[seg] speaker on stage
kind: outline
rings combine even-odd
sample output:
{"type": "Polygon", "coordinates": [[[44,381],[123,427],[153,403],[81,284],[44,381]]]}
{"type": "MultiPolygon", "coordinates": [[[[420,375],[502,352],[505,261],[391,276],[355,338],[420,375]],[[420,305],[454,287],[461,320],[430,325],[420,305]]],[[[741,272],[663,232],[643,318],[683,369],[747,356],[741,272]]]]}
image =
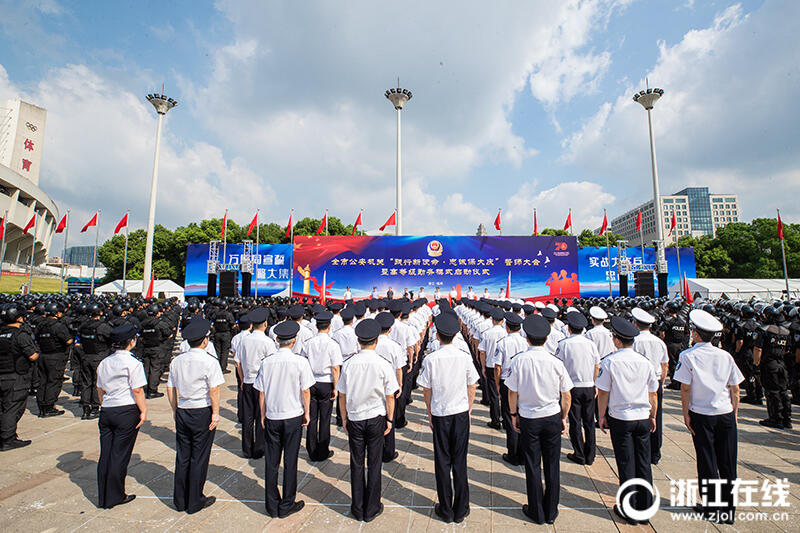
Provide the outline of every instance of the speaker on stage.
{"type": "Polygon", "coordinates": [[[252,274],[249,272],[242,272],[242,280],[241,297],[251,297],[251,280],[252,274]]]}
{"type": "Polygon", "coordinates": [[[628,274],[619,274],[619,287],[620,297],[628,297],[628,274]]]}
{"type": "Polygon", "coordinates": [[[217,281],[217,275],[214,273],[208,273],[207,290],[207,297],[216,297],[217,281]]]}
{"type": "Polygon", "coordinates": [[[654,279],[652,271],[646,271],[644,272],[635,272],[634,276],[636,296],[648,296],[652,298],[655,297],[654,279]]]}
{"type": "Polygon", "coordinates": [[[232,270],[222,271],[219,274],[220,283],[219,284],[219,297],[233,297],[237,296],[237,292],[238,271],[232,270]]]}
{"type": "Polygon", "coordinates": [[[668,280],[668,273],[660,273],[657,275],[658,281],[658,289],[659,297],[669,297],[668,280]]]}

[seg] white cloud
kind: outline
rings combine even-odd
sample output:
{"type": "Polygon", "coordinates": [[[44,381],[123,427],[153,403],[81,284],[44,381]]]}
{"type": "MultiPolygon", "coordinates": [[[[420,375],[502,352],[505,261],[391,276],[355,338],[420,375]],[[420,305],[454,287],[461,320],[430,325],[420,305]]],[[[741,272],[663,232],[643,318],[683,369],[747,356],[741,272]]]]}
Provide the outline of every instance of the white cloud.
{"type": "MultiPolygon", "coordinates": [[[[787,106],[800,97],[800,77],[797,72],[795,21],[800,18],[800,3],[767,2],[759,9],[747,15],[738,3],[720,12],[708,27],[689,31],[674,46],[660,41],[658,61],[648,74],[650,85],[663,88],[666,92],[653,111],[653,117],[662,192],[671,193],[688,186],[708,184],[713,192],[738,193],[745,217],[774,216],[774,207],[789,207],[787,199],[800,195],[800,155],[795,148],[795,139],[800,138],[800,127],[787,106]]],[[[611,180],[616,189],[621,189],[619,211],[628,209],[650,195],[650,167],[646,116],[644,110],[630,98],[645,82],[641,79],[638,84],[628,86],[615,100],[606,103],[576,132],[564,139],[564,158],[611,180]]]]}

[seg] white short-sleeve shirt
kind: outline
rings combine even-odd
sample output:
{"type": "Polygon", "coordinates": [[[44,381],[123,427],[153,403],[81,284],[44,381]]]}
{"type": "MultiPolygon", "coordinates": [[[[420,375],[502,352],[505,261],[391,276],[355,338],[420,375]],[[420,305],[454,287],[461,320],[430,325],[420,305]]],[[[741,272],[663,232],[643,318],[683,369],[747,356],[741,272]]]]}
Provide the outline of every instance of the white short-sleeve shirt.
{"type": "Polygon", "coordinates": [[[495,359],[495,367],[500,366],[501,370],[501,380],[507,380],[511,370],[511,362],[515,356],[527,350],[529,346],[526,339],[516,334],[510,334],[498,342],[497,353],[495,359]]]}
{"type": "Polygon", "coordinates": [[[376,353],[392,365],[392,368],[396,370],[402,368],[408,364],[408,360],[407,351],[402,348],[398,343],[393,340],[387,335],[382,334],[378,337],[378,341],[375,350],[376,353]]]}
{"type": "Polygon", "coordinates": [[[395,372],[387,361],[372,350],[363,350],[344,362],[337,388],[339,392],[346,395],[346,405],[347,415],[350,420],[359,421],[386,415],[386,396],[394,395],[399,389],[395,372]]]}
{"type": "Polygon", "coordinates": [[[616,351],[616,348],[613,343],[613,334],[605,327],[601,325],[592,328],[585,332],[584,335],[595,343],[602,358],[616,351]]]}
{"type": "Polygon", "coordinates": [[[320,333],[308,341],[305,345],[302,355],[307,358],[312,369],[316,382],[333,383],[333,368],[341,365],[343,363],[341,350],[338,343],[333,340],[327,333],[320,333]]]}
{"type": "Polygon", "coordinates": [[[479,376],[469,355],[451,344],[449,344],[430,354],[423,360],[422,367],[417,382],[422,387],[431,390],[431,414],[438,417],[447,416],[465,412],[469,409],[468,387],[477,383],[479,376]]]}
{"type": "Polygon", "coordinates": [[[275,342],[265,334],[263,330],[254,330],[241,342],[240,349],[236,352],[242,369],[244,383],[249,384],[253,384],[264,359],[274,354],[278,348],[275,342]]]}
{"type": "Polygon", "coordinates": [[[649,359],[630,348],[624,348],[604,358],[601,362],[599,373],[595,384],[598,389],[609,392],[608,407],[609,416],[621,420],[637,420],[648,419],[650,410],[649,393],[658,391],[659,384],[649,359]]]}
{"type": "Polygon", "coordinates": [[[509,390],[518,392],[518,408],[519,416],[530,419],[543,418],[560,413],[561,409],[560,403],[561,393],[573,389],[573,384],[563,363],[558,359],[554,357],[542,346],[531,347],[526,351],[518,354],[512,359],[510,376],[504,381],[509,390]]]}
{"type": "Polygon", "coordinates": [[[98,364],[96,386],[104,391],[103,401],[101,407],[108,408],[136,404],[132,390],[148,386],[142,362],[135,358],[129,351],[119,350],[104,359],[98,364]]]}
{"type": "Polygon", "coordinates": [[[708,343],[703,342],[696,344],[690,348],[681,352],[674,373],[674,379],[691,387],[689,405],[689,410],[702,415],[717,415],[731,413],[733,408],[730,398],[729,387],[737,385],[743,381],[744,377],[729,353],[708,343]]]}
{"type": "MultiPolygon", "coordinates": [[[[215,348],[213,342],[209,341],[205,351],[209,355],[218,360],[218,356],[215,348]]],[[[183,353],[187,352],[191,349],[189,344],[187,340],[183,340],[179,346],[179,353],[183,353]]]]}
{"type": "Polygon", "coordinates": [[[208,407],[211,403],[209,392],[212,388],[222,385],[225,381],[218,362],[205,351],[199,348],[193,348],[178,356],[171,362],[168,380],[168,387],[176,389],[178,398],[178,408],[189,409],[208,407]]]}
{"type": "Polygon", "coordinates": [[[344,326],[332,334],[331,338],[338,343],[342,353],[343,360],[345,360],[356,353],[360,350],[360,346],[352,325],[344,325],[344,326]]]}
{"type": "Polygon", "coordinates": [[[668,364],[668,351],[666,345],[661,339],[654,335],[649,331],[640,331],[639,335],[634,338],[633,349],[637,352],[646,356],[653,366],[657,379],[661,380],[661,364],[668,364]]]}
{"type": "Polygon", "coordinates": [[[482,334],[479,344],[478,349],[485,352],[485,366],[490,368],[495,365],[496,346],[499,340],[507,336],[507,331],[502,325],[491,325],[493,326],[482,334]]]}
{"type": "Polygon", "coordinates": [[[282,420],[294,418],[303,415],[304,409],[301,392],[308,389],[316,383],[310,364],[307,359],[294,353],[287,348],[282,348],[263,360],[253,385],[255,389],[264,393],[266,418],[273,420],[282,420]]]}
{"type": "Polygon", "coordinates": [[[594,387],[594,375],[595,367],[600,364],[600,356],[596,346],[591,340],[579,334],[577,334],[561,340],[558,344],[555,356],[563,362],[575,387],[594,387]]]}

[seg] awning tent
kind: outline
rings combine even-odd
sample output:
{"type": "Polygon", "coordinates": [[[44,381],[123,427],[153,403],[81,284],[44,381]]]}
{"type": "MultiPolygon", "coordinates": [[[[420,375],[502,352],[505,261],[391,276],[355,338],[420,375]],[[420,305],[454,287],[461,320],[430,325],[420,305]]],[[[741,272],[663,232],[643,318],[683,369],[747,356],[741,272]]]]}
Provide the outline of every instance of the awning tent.
{"type": "MultiPolygon", "coordinates": [[[[692,295],[699,295],[705,299],[716,299],[725,297],[735,300],[748,300],[753,297],[764,300],[782,299],[786,297],[786,283],[784,279],[748,279],[734,278],[730,279],[718,278],[688,278],[689,289],[692,295]]],[[[800,298],[800,279],[789,279],[789,298],[794,300],[800,298]]],[[[681,290],[681,283],[676,283],[669,287],[670,295],[680,294],[681,290]]]]}
{"type": "MultiPolygon", "coordinates": [[[[176,297],[180,300],[184,300],[184,288],[171,280],[154,280],[153,297],[161,299],[167,299],[172,297],[176,297]]],[[[120,279],[95,288],[95,294],[121,294],[123,287],[123,280],[120,279]]],[[[125,284],[126,293],[130,296],[138,296],[143,294],[142,288],[143,285],[141,280],[127,280],[125,284]]],[[[144,293],[146,293],[149,286],[149,283],[144,286],[144,293]]]]}

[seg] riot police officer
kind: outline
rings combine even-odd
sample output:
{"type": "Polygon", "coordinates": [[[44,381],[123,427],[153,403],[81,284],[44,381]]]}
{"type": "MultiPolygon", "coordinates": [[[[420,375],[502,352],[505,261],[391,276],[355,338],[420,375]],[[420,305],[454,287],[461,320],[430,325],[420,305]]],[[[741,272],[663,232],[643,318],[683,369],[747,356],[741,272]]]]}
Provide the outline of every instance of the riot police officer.
{"type": "Polygon", "coordinates": [[[162,371],[163,344],[169,337],[170,331],[166,325],[158,316],[159,311],[156,305],[151,305],[147,311],[148,317],[142,324],[141,336],[143,347],[142,358],[148,383],[146,393],[146,399],[162,397],[163,393],[158,392],[158,388],[162,371]]]}
{"type": "Polygon", "coordinates": [[[73,343],[73,338],[64,322],[60,320],[62,313],[57,303],[51,302],[46,305],[45,310],[47,318],[40,323],[36,333],[36,338],[39,345],[40,355],[38,362],[41,382],[37,392],[37,402],[39,409],[39,417],[43,418],[61,415],[66,411],[54,408],[62,387],[67,358],[66,352],[73,343]]]}
{"type": "MultiPolygon", "coordinates": [[[[667,304],[666,309],[667,317],[665,318],[661,328],[664,342],[667,346],[669,360],[668,365],[668,375],[672,378],[679,355],[688,345],[687,340],[687,326],[686,322],[678,313],[681,308],[680,304],[676,301],[672,301],[667,304]]],[[[672,390],[680,390],[680,383],[671,379],[671,383],[665,387],[672,390]]]]}
{"type": "Polygon", "coordinates": [[[791,429],[791,403],[789,395],[789,377],[785,362],[785,356],[793,351],[791,347],[791,335],[789,330],[781,325],[783,315],[774,307],[768,306],[762,311],[764,323],[754,349],[754,365],[760,372],[767,402],[768,418],[759,422],[762,425],[778,429],[791,429]]]}
{"type": "Polygon", "coordinates": [[[763,405],[763,391],[761,383],[761,378],[755,371],[753,356],[755,345],[760,333],[760,325],[755,318],[755,310],[749,305],[743,305],[740,310],[742,321],[736,323],[734,328],[735,346],[735,361],[745,377],[744,386],[746,395],[740,402],[756,405],[763,405]]]}
{"type": "Polygon", "coordinates": [[[231,344],[232,335],[231,334],[231,329],[236,320],[226,306],[214,313],[212,321],[213,337],[213,342],[223,374],[231,373],[228,369],[228,360],[231,344]]]}
{"type": "Polygon", "coordinates": [[[83,353],[81,369],[82,383],[81,403],[83,410],[82,420],[96,419],[99,415],[100,402],[96,385],[98,363],[110,353],[110,343],[111,327],[102,318],[102,307],[97,303],[91,303],[86,310],[92,318],[81,326],[80,337],[83,353]]]}
{"type": "Polygon", "coordinates": [[[1,313],[4,324],[0,329],[0,452],[28,446],[32,441],[19,439],[17,432],[17,424],[24,412],[31,379],[32,364],[37,360],[39,355],[33,340],[26,330],[22,328],[25,314],[24,308],[15,304],[11,304],[1,313]]]}

